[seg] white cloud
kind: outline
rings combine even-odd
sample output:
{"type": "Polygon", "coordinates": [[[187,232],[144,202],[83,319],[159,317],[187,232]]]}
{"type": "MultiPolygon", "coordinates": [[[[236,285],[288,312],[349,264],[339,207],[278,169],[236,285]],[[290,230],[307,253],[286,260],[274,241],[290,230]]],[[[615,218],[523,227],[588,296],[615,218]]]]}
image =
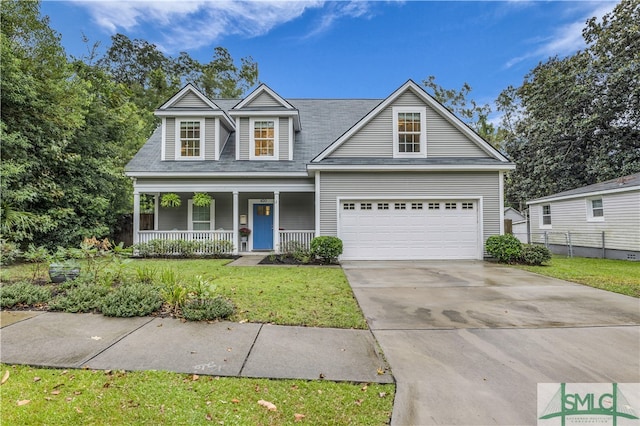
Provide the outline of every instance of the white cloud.
{"type": "Polygon", "coordinates": [[[229,0],[212,0],[184,1],[166,0],[108,1],[74,0],[77,5],[86,8],[96,24],[109,33],[128,32],[144,28],[151,28],[158,34],[162,34],[161,39],[151,41],[169,53],[199,48],[213,43],[225,36],[236,35],[247,37],[254,37],[266,34],[274,28],[285,23],[296,19],[309,9],[324,8],[319,26],[311,31],[312,36],[325,31],[338,19],[343,17],[358,18],[366,15],[369,9],[369,2],[359,1],[331,3],[327,5],[321,0],[288,1],[282,0],[241,1],[229,0]]]}
{"type": "Polygon", "coordinates": [[[510,60],[505,65],[506,68],[510,68],[518,63],[528,59],[534,58],[545,59],[554,55],[563,56],[571,54],[585,47],[585,43],[582,34],[586,21],[592,17],[599,19],[606,14],[612,11],[616,4],[615,2],[597,3],[585,2],[580,5],[591,6],[586,14],[581,15],[579,19],[560,27],[549,37],[540,39],[538,47],[531,51],[510,60]]]}

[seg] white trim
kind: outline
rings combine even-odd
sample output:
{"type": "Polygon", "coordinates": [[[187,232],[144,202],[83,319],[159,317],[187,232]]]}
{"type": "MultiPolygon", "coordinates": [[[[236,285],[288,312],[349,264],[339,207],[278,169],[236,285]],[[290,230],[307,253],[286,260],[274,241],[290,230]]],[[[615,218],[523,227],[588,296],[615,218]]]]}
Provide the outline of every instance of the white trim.
{"type": "Polygon", "coordinates": [[[133,202],[133,244],[137,244],[139,242],[140,222],[140,191],[135,187],[135,183],[134,181],[133,202]]]}
{"type": "Polygon", "coordinates": [[[460,171],[474,171],[478,170],[495,171],[499,171],[514,170],[516,166],[512,163],[508,163],[487,165],[464,165],[442,164],[417,164],[395,165],[332,165],[326,164],[326,165],[314,163],[307,165],[307,170],[312,171],[318,170],[335,171],[411,171],[415,170],[422,171],[447,171],[451,170],[460,171]]]}
{"type": "Polygon", "coordinates": [[[586,218],[587,222],[601,223],[605,222],[604,209],[604,197],[600,196],[596,196],[594,197],[589,197],[585,199],[586,209],[586,218]],[[603,214],[602,216],[593,216],[593,207],[592,202],[599,199],[602,203],[602,207],[601,207],[603,214]]]}
{"type": "Polygon", "coordinates": [[[154,230],[159,230],[159,217],[160,197],[160,193],[154,193],[154,230]]]}
{"type": "MultiPolygon", "coordinates": [[[[253,222],[253,206],[256,204],[274,204],[274,199],[248,199],[248,223],[247,227],[252,231],[248,239],[248,251],[253,251],[253,234],[254,236],[253,229],[254,231],[253,222]]],[[[272,247],[275,248],[275,241],[272,242],[272,247]]]]}
{"type": "Polygon", "coordinates": [[[315,188],[314,183],[304,184],[260,184],[256,183],[240,184],[231,184],[199,183],[187,182],[183,183],[179,182],[169,183],[164,182],[158,183],[143,183],[136,186],[140,192],[229,192],[237,191],[244,192],[267,192],[271,193],[275,190],[281,192],[314,192],[315,188]]]}
{"type": "Polygon", "coordinates": [[[161,161],[165,161],[166,159],[166,142],[167,144],[166,137],[166,117],[162,117],[161,130],[161,161]]]}
{"type": "Polygon", "coordinates": [[[236,160],[240,160],[240,118],[238,117],[236,118],[235,119],[236,126],[235,137],[235,154],[236,160]]]}
{"type": "Polygon", "coordinates": [[[570,199],[575,198],[585,198],[624,192],[631,191],[640,191],[640,186],[635,186],[606,190],[592,192],[554,197],[547,198],[529,201],[527,201],[527,205],[531,205],[544,203],[545,204],[553,201],[557,201],[570,199]]]}
{"type": "Polygon", "coordinates": [[[205,129],[206,127],[206,120],[203,118],[189,117],[175,118],[175,160],[180,161],[200,161],[205,159],[206,133],[205,129]],[[199,122],[200,130],[200,156],[181,156],[180,128],[182,122],[199,122]]]}
{"type": "Polygon", "coordinates": [[[285,178],[292,178],[296,177],[305,178],[309,178],[309,173],[305,172],[213,172],[209,171],[205,172],[146,172],[134,171],[132,172],[125,172],[125,175],[130,177],[149,178],[165,178],[169,179],[190,177],[199,178],[214,178],[219,177],[223,178],[236,177],[262,177],[285,178]]]}
{"type": "Polygon", "coordinates": [[[217,110],[221,109],[213,102],[209,99],[201,92],[191,83],[187,83],[183,88],[157,109],[160,111],[169,108],[178,101],[189,92],[193,93],[211,108],[217,110]]]}
{"type": "Polygon", "coordinates": [[[232,219],[233,225],[233,236],[234,254],[238,254],[240,248],[238,242],[239,244],[239,195],[238,191],[233,191],[232,196],[232,203],[233,203],[232,207],[233,221],[232,219]]]}
{"type": "Polygon", "coordinates": [[[325,158],[333,152],[347,140],[371,121],[375,117],[389,106],[406,91],[410,90],[426,104],[432,108],[464,134],[473,142],[477,144],[481,149],[494,158],[504,162],[510,161],[497,150],[483,139],[463,122],[432,97],[423,89],[411,80],[409,80],[399,88],[372,110],[363,118],[334,142],[327,147],[317,156],[311,161],[315,163],[320,161],[325,158]]]}
{"type": "Polygon", "coordinates": [[[406,107],[392,107],[393,127],[393,158],[427,158],[426,121],[426,106],[406,107]],[[398,117],[399,113],[420,113],[420,124],[421,128],[420,133],[420,151],[411,153],[401,152],[399,150],[399,140],[398,117]]]}
{"type": "Polygon", "coordinates": [[[251,117],[249,121],[249,160],[279,160],[279,117],[271,117],[257,118],[251,117]],[[274,151],[272,156],[255,156],[255,134],[254,127],[256,122],[268,122],[272,120],[274,127],[274,151]]]}
{"type": "Polygon", "coordinates": [[[288,138],[288,160],[291,161],[293,160],[293,154],[294,132],[293,119],[289,116],[288,123],[288,133],[289,131],[288,138]]]}
{"type": "Polygon", "coordinates": [[[229,111],[229,115],[236,118],[240,117],[263,116],[272,116],[276,115],[282,117],[295,117],[299,114],[297,110],[235,110],[229,111]]]}
{"type": "Polygon", "coordinates": [[[499,175],[499,198],[500,220],[500,230],[499,234],[504,236],[504,218],[505,220],[504,211],[504,172],[500,170],[499,175]]]}
{"type": "Polygon", "coordinates": [[[320,237],[320,230],[321,224],[320,217],[321,189],[321,182],[320,184],[321,176],[321,172],[316,170],[315,175],[315,235],[320,237]]]}
{"type": "Polygon", "coordinates": [[[294,109],[293,105],[292,105],[270,88],[266,84],[262,83],[251,93],[248,96],[233,107],[232,110],[237,110],[242,108],[251,102],[256,98],[262,93],[265,92],[275,99],[279,103],[284,107],[288,109],[294,109]]]}
{"type": "MultiPolygon", "coordinates": [[[[482,260],[484,256],[484,222],[483,197],[475,195],[465,196],[418,196],[414,197],[406,196],[395,197],[383,196],[366,196],[340,196],[336,197],[336,235],[340,239],[340,206],[343,201],[371,200],[378,201],[404,201],[411,202],[415,201],[420,202],[420,201],[427,202],[434,200],[450,200],[463,201],[470,200],[477,201],[476,207],[477,211],[478,228],[477,233],[477,259],[482,260]]],[[[318,231],[315,236],[319,236],[318,231]]]]}
{"type": "Polygon", "coordinates": [[[279,231],[280,225],[279,208],[280,194],[278,191],[274,191],[273,218],[273,229],[272,231],[273,245],[272,249],[277,253],[280,253],[279,235],[280,235],[279,231]]]}
{"type": "Polygon", "coordinates": [[[218,117],[217,116],[214,120],[214,126],[215,130],[214,131],[215,135],[214,140],[215,138],[214,145],[214,160],[218,161],[220,157],[221,134],[220,125],[220,121],[218,117]]]}
{"type": "Polygon", "coordinates": [[[153,114],[160,117],[187,117],[196,116],[206,118],[210,118],[221,117],[231,130],[236,129],[233,120],[223,111],[197,111],[191,110],[183,111],[169,110],[167,111],[157,111],[153,114]]]}
{"type": "MultiPolygon", "coordinates": [[[[189,231],[193,231],[193,220],[192,216],[193,212],[193,199],[188,199],[188,210],[187,227],[189,231]]],[[[209,230],[215,230],[215,199],[212,199],[210,206],[210,226],[209,230]]]]}

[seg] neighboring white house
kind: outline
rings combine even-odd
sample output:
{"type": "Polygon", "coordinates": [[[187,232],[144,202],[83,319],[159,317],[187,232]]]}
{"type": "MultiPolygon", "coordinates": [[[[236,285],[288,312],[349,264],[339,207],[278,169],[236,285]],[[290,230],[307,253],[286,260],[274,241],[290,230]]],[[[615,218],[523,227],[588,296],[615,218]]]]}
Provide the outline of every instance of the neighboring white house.
{"type": "Polygon", "coordinates": [[[503,174],[516,166],[410,79],[385,99],[285,99],[263,83],[243,99],[210,99],[189,83],[154,112],[163,122],[126,167],[126,174],[133,179],[134,219],[134,243],[144,243],[154,239],[222,241],[235,252],[278,251],[294,243],[307,245],[314,236],[338,236],[344,243],[343,259],[483,259],[486,238],[503,233],[503,174]],[[152,231],[140,228],[140,205],[142,196],[154,202],[154,223],[152,231]],[[166,194],[182,201],[173,206],[160,202],[166,194]],[[204,194],[211,202],[202,206],[193,199],[204,194]]]}
{"type": "Polygon", "coordinates": [[[515,209],[511,207],[507,207],[504,211],[504,216],[505,220],[511,220],[512,226],[512,234],[518,238],[522,243],[528,243],[527,218],[522,213],[515,209]]]}
{"type": "Polygon", "coordinates": [[[617,259],[640,260],[640,173],[555,194],[527,202],[530,212],[532,242],[547,242],[551,250],[557,253],[567,253],[570,246],[574,255],[589,257],[603,257],[617,259]]]}

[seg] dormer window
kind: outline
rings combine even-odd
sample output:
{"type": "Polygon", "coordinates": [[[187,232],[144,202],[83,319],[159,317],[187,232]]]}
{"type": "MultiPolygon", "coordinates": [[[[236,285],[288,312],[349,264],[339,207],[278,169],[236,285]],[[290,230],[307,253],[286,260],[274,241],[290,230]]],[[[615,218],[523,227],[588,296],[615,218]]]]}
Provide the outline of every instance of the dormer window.
{"type": "Polygon", "coordinates": [[[250,121],[251,134],[250,143],[250,159],[255,160],[278,160],[278,118],[252,118],[250,121]]]}
{"type": "Polygon", "coordinates": [[[393,130],[394,150],[394,157],[399,158],[426,157],[426,108],[422,107],[393,107],[393,120],[394,126],[393,130]]]}
{"type": "Polygon", "coordinates": [[[190,119],[178,119],[176,124],[176,159],[189,160],[204,160],[204,119],[190,119]]]}

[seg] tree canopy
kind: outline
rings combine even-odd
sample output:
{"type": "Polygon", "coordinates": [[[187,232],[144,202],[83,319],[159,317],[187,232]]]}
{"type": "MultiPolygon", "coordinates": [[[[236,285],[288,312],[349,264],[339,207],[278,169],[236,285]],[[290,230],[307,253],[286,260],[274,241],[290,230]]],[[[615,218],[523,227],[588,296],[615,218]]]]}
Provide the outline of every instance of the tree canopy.
{"type": "Polygon", "coordinates": [[[514,206],[522,205],[524,201],[562,191],[634,173],[640,171],[640,84],[638,78],[640,74],[640,2],[636,0],[624,0],[600,21],[594,18],[588,20],[582,34],[588,47],[566,58],[553,57],[541,63],[526,75],[520,88],[509,87],[502,92],[498,100],[498,109],[504,113],[503,127],[508,138],[504,148],[517,167],[508,177],[506,188],[507,200],[514,206]]]}

